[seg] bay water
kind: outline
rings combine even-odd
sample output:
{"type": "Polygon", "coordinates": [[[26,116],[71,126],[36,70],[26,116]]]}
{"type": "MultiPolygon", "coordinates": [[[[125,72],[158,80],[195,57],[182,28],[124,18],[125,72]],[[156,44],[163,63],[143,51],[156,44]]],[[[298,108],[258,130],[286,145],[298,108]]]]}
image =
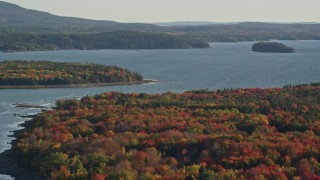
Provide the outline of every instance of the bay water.
{"type": "MultiPolygon", "coordinates": [[[[320,81],[320,41],[278,41],[294,48],[298,52],[291,54],[269,53],[256,53],[251,51],[251,47],[254,42],[225,43],[212,43],[210,49],[184,49],[162,50],[74,50],[7,53],[0,53],[0,61],[7,60],[47,60],[59,62],[70,62],[93,63],[108,65],[114,65],[141,73],[147,79],[157,80],[158,82],[146,84],[80,88],[25,89],[6,89],[0,90],[0,153],[10,148],[10,142],[14,139],[10,136],[14,130],[20,129],[19,124],[23,123],[27,119],[19,117],[39,113],[42,109],[32,108],[19,108],[14,105],[16,104],[40,105],[49,108],[53,107],[56,100],[59,99],[80,98],[87,95],[93,95],[99,93],[111,91],[129,92],[160,93],[169,91],[181,93],[188,90],[205,89],[214,90],[228,88],[238,88],[257,87],[262,88],[277,87],[281,87],[288,84],[300,84],[320,81]]],[[[6,177],[0,175],[0,179],[6,177]]]]}

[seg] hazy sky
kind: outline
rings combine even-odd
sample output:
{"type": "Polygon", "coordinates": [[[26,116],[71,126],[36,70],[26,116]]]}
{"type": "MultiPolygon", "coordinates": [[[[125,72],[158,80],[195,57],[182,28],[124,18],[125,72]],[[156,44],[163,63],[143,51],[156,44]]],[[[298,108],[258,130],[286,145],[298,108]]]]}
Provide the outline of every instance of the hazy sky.
{"type": "Polygon", "coordinates": [[[4,0],[27,8],[50,12],[57,15],[81,17],[85,18],[96,19],[111,20],[123,22],[157,22],[180,21],[201,21],[224,22],[249,21],[280,22],[320,22],[320,0],[4,0]]]}

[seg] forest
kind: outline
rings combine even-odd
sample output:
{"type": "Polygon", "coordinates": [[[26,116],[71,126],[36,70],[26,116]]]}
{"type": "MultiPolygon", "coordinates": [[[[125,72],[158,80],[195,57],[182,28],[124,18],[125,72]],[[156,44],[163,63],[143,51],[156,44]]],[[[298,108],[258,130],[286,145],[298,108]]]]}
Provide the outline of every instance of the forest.
{"type": "Polygon", "coordinates": [[[158,94],[108,92],[91,96],[86,96],[79,100],[75,99],[58,100],[54,109],[43,112],[31,121],[27,121],[25,125],[26,129],[17,135],[18,139],[14,147],[18,155],[18,160],[21,166],[34,169],[46,179],[224,179],[320,179],[320,83],[311,84],[294,86],[288,85],[282,88],[274,88],[262,89],[257,88],[239,89],[228,89],[212,91],[204,90],[189,91],[179,94],[170,92],[158,94]]]}
{"type": "Polygon", "coordinates": [[[143,80],[143,76],[138,73],[129,71],[116,66],[109,66],[94,64],[68,63],[64,63],[45,61],[6,61],[0,62],[0,86],[3,85],[51,85],[74,84],[81,84],[104,83],[129,82],[135,82],[143,80]]]}
{"type": "Polygon", "coordinates": [[[209,42],[230,42],[253,41],[259,41],[282,40],[320,40],[320,28],[319,24],[281,24],[273,23],[251,22],[242,22],[244,23],[226,24],[203,25],[201,26],[180,26],[172,27],[174,30],[180,32],[181,35],[184,36],[202,41],[209,42]]]}
{"type": "Polygon", "coordinates": [[[111,21],[101,21],[78,18],[58,16],[49,13],[27,9],[11,3],[0,1],[0,51],[10,52],[15,51],[57,50],[70,49],[155,49],[209,48],[208,43],[217,42],[259,41],[278,40],[320,40],[320,23],[274,23],[252,22],[226,23],[217,23],[205,25],[187,26],[182,25],[170,26],[158,26],[154,24],[136,23],[122,23],[111,21]]]}
{"type": "Polygon", "coordinates": [[[55,50],[78,49],[82,50],[89,49],[89,50],[96,49],[175,49],[198,48],[209,48],[209,44],[201,41],[191,40],[180,36],[156,33],[125,31],[119,31],[115,32],[109,32],[93,34],[84,34],[74,33],[70,34],[58,33],[24,33],[6,32],[0,33],[0,51],[8,52],[17,51],[27,51],[50,50],[55,50]]]}

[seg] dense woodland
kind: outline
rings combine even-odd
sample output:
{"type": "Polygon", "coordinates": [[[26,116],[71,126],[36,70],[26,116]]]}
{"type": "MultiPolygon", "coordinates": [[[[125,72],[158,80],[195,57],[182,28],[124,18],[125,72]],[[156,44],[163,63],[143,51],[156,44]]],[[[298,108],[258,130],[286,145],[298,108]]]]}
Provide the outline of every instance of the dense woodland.
{"type": "Polygon", "coordinates": [[[199,40],[207,42],[228,42],[251,41],[257,41],[282,40],[320,40],[320,24],[285,24],[254,22],[243,22],[245,23],[225,24],[206,25],[198,26],[183,26],[171,27],[176,31],[180,31],[180,34],[189,37],[199,40]]]}
{"type": "Polygon", "coordinates": [[[82,49],[171,49],[194,48],[208,48],[210,44],[176,36],[163,34],[142,32],[118,31],[120,32],[111,32],[95,34],[73,34],[29,33],[14,33],[8,32],[4,33],[0,33],[0,51],[26,51],[47,50],[82,49]]]}
{"type": "Polygon", "coordinates": [[[49,85],[72,84],[81,84],[104,83],[127,82],[143,81],[143,77],[139,73],[131,72],[125,69],[120,68],[115,66],[109,66],[93,64],[69,63],[64,63],[44,61],[4,61],[0,63],[0,85],[49,85]]]}
{"type": "Polygon", "coordinates": [[[186,48],[207,48],[209,42],[226,42],[249,41],[265,41],[274,39],[285,40],[320,40],[320,24],[315,23],[305,24],[304,23],[298,24],[296,23],[290,24],[250,22],[236,23],[228,23],[191,26],[158,26],[153,24],[133,23],[122,23],[111,21],[100,21],[69,17],[58,16],[44,12],[26,9],[11,3],[4,2],[0,2],[0,51],[56,50],[65,49],[163,49],[186,48]]]}
{"type": "Polygon", "coordinates": [[[260,89],[256,88],[244,89],[209,91],[205,90],[191,91],[180,94],[171,93],[155,94],[134,93],[126,94],[115,92],[109,92],[92,96],[87,96],[79,100],[74,99],[57,101],[55,109],[40,114],[34,119],[25,124],[26,128],[19,136],[15,148],[19,155],[19,161],[22,166],[33,168],[44,177],[50,179],[88,179],[228,179],[292,179],[300,177],[302,179],[320,179],[320,87],[318,83],[313,85],[287,86],[283,88],[260,89]]]}
{"type": "Polygon", "coordinates": [[[120,31],[97,33],[57,33],[51,29],[45,29],[38,32],[40,28],[36,28],[36,32],[29,28],[24,32],[15,31],[14,29],[2,30],[0,32],[0,51],[8,52],[17,51],[57,50],[74,49],[81,49],[79,50],[92,49],[175,49],[198,48],[208,48],[210,42],[227,42],[250,41],[267,41],[272,39],[289,40],[320,40],[320,30],[314,30],[314,32],[297,32],[293,30],[291,31],[286,29],[274,30],[247,28],[243,27],[221,26],[203,26],[192,29],[188,27],[180,28],[173,28],[168,32],[164,30],[157,32],[120,31]]]}
{"type": "Polygon", "coordinates": [[[252,45],[252,51],[257,52],[265,52],[282,53],[293,53],[296,51],[291,47],[287,46],[281,43],[271,42],[260,42],[252,45]]]}

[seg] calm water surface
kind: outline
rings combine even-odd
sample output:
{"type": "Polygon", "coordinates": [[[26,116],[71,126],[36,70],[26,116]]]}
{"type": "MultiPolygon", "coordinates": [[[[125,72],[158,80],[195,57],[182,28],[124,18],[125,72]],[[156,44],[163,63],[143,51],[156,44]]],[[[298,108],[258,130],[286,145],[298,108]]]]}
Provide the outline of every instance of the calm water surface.
{"type": "Polygon", "coordinates": [[[294,48],[298,52],[293,54],[261,53],[257,53],[251,52],[251,46],[254,42],[228,43],[217,43],[211,44],[211,48],[207,49],[163,50],[108,50],[86,51],[73,50],[65,51],[24,52],[20,53],[0,53],[0,61],[5,60],[48,60],[62,62],[71,62],[96,63],[108,65],[116,65],[134,71],[142,73],[146,79],[154,79],[160,82],[140,85],[111,86],[107,87],[52,89],[20,90],[0,90],[0,152],[10,148],[9,142],[13,139],[7,136],[11,134],[10,131],[18,129],[18,125],[26,120],[13,115],[22,115],[39,113],[40,109],[24,108],[16,108],[13,104],[18,103],[22,103],[38,105],[43,105],[47,107],[52,107],[56,99],[67,98],[79,98],[86,95],[91,95],[108,91],[134,92],[159,93],[168,91],[181,92],[188,90],[207,88],[211,90],[227,88],[259,87],[263,88],[268,87],[281,87],[287,84],[299,84],[320,81],[320,41],[280,41],[294,48]]]}

